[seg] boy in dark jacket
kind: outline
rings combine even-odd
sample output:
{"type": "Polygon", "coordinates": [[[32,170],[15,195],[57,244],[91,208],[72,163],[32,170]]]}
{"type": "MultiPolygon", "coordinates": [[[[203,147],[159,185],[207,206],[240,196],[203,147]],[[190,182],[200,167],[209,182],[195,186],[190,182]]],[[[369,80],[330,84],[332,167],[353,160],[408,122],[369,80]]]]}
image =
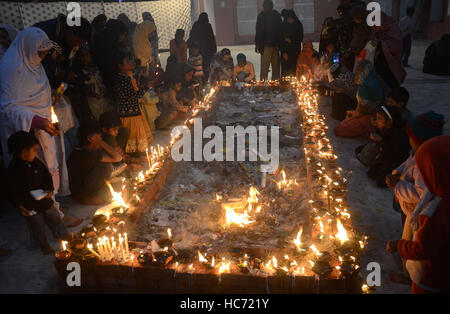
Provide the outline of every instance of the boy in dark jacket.
{"type": "Polygon", "coordinates": [[[13,134],[8,140],[8,148],[10,152],[14,157],[10,163],[7,170],[8,182],[8,194],[10,203],[15,207],[19,209],[21,215],[27,218],[43,252],[46,256],[55,252],[48,243],[46,235],[45,224],[46,222],[57,238],[66,239],[69,235],[62,221],[58,210],[54,207],[54,203],[52,198],[54,189],[53,185],[52,178],[46,166],[36,157],[39,146],[37,139],[31,134],[23,131],[20,131],[13,134]]]}

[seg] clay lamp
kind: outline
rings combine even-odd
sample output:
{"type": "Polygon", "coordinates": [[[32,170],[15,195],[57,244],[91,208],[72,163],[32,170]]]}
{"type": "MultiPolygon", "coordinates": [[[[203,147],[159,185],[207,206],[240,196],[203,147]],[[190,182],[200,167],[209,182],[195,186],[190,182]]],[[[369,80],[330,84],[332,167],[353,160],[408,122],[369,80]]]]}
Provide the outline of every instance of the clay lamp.
{"type": "Polygon", "coordinates": [[[125,218],[127,214],[128,210],[128,209],[121,207],[116,207],[111,210],[112,216],[121,220],[125,218]]]}

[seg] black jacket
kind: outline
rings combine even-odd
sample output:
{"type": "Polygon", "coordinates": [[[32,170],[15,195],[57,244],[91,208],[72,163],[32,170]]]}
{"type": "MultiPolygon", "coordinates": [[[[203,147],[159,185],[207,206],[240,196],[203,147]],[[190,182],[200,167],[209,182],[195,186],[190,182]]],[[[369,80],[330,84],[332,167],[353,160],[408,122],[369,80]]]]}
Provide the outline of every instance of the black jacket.
{"type": "Polygon", "coordinates": [[[53,199],[44,199],[37,201],[31,196],[30,191],[41,189],[45,191],[53,191],[54,187],[53,186],[52,178],[46,166],[41,161],[36,158],[33,162],[27,162],[18,158],[14,158],[10,163],[7,170],[8,184],[8,197],[11,204],[17,208],[21,206],[30,211],[33,210],[38,213],[48,210],[53,204],[53,199]]]}
{"type": "Polygon", "coordinates": [[[262,53],[265,47],[277,46],[278,48],[281,44],[281,27],[282,21],[281,16],[277,10],[267,11],[269,12],[264,11],[259,14],[257,18],[256,27],[255,44],[258,52],[262,53]]]}

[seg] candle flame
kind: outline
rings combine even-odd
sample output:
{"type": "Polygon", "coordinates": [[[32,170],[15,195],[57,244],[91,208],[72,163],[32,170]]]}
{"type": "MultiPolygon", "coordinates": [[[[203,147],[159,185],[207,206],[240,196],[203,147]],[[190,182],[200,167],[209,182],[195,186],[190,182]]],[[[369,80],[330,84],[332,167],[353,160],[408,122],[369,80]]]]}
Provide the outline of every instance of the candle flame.
{"type": "Polygon", "coordinates": [[[341,220],[337,219],[337,226],[338,232],[335,236],[341,243],[342,244],[347,241],[349,240],[347,233],[344,227],[340,221],[341,220]]]}
{"type": "Polygon", "coordinates": [[[53,123],[54,124],[59,122],[57,115],[55,114],[53,106],[51,108],[51,123],[53,123]]]}

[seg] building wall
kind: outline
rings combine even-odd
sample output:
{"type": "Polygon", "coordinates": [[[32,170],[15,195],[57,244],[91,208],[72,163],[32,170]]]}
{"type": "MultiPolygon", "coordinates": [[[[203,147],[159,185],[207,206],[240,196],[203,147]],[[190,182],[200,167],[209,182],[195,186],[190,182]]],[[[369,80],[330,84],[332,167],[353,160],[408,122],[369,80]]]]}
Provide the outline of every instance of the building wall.
{"type": "MultiPolygon", "coordinates": [[[[121,13],[125,13],[133,21],[138,23],[142,22],[142,13],[146,11],[150,12],[154,18],[158,29],[159,41],[159,45],[160,49],[169,49],[169,42],[174,36],[176,29],[181,28],[189,34],[191,26],[191,0],[160,0],[158,1],[126,2],[108,3],[99,1],[95,2],[80,2],[81,8],[81,15],[90,21],[99,14],[104,13],[109,18],[116,18],[121,13]]],[[[31,26],[38,22],[54,18],[59,14],[67,14],[66,7],[66,1],[45,3],[1,2],[0,7],[0,19],[1,23],[14,25],[16,28],[21,29],[31,26]]]]}

